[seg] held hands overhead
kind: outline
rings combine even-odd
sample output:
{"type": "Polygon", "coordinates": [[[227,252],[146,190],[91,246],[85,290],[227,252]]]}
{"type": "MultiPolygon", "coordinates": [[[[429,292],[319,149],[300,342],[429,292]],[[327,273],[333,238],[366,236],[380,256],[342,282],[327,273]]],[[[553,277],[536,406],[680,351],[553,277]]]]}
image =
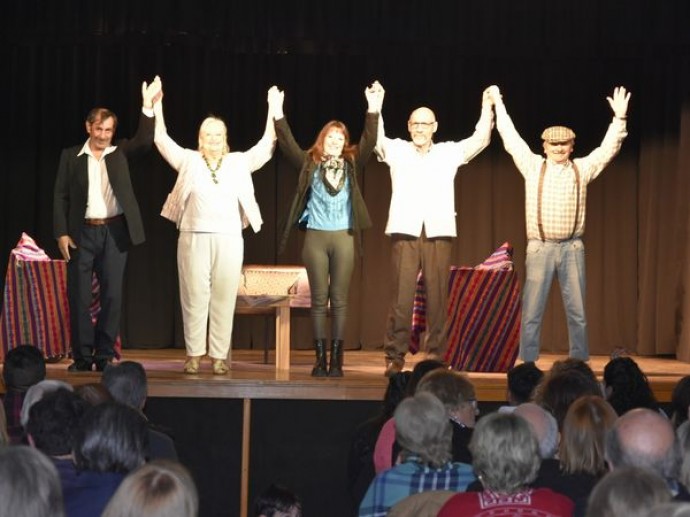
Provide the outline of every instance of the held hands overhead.
{"type": "Polygon", "coordinates": [[[156,75],[153,81],[148,85],[146,81],[142,82],[142,91],[143,107],[149,109],[153,108],[156,103],[161,100],[163,95],[162,84],[160,77],[156,75]]]}
{"type": "Polygon", "coordinates": [[[274,120],[278,120],[283,118],[284,114],[283,110],[284,96],[284,91],[278,89],[278,87],[274,85],[268,91],[267,98],[269,109],[269,117],[274,120]]]}
{"type": "Polygon", "coordinates": [[[373,113],[380,113],[382,108],[383,100],[385,95],[385,91],[379,81],[374,81],[371,85],[365,88],[365,96],[367,100],[368,106],[368,112],[373,113]]]}

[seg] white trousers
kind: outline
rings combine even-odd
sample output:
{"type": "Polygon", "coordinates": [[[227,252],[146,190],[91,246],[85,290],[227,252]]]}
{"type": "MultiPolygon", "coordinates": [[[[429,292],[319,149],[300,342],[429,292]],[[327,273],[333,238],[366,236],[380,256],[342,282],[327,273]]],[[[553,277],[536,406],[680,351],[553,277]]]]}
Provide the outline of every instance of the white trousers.
{"type": "Polygon", "coordinates": [[[225,360],[229,357],[236,301],[242,267],[244,245],[242,236],[214,233],[180,232],[177,251],[178,270],[185,343],[188,356],[198,357],[206,354],[206,344],[208,338],[208,354],[211,358],[225,360]]]}

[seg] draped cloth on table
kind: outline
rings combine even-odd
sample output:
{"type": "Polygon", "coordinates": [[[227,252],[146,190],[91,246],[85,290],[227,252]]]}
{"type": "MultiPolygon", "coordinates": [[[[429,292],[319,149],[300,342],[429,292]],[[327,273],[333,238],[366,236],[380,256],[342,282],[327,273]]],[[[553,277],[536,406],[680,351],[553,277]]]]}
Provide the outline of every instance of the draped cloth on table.
{"type": "MultiPolygon", "coordinates": [[[[512,263],[512,248],[509,243],[504,243],[481,264],[475,267],[451,267],[449,277],[448,317],[447,322],[447,347],[444,360],[457,370],[494,372],[505,372],[513,366],[518,354],[521,310],[519,282],[512,263]]],[[[420,271],[414,303],[410,350],[414,354],[419,350],[421,334],[425,329],[425,300],[423,276],[420,271]]]]}
{"type": "MultiPolygon", "coordinates": [[[[30,344],[40,349],[46,358],[53,359],[67,356],[70,351],[70,330],[69,307],[67,295],[67,263],[63,260],[52,260],[35,242],[33,238],[23,233],[16,247],[11,251],[5,281],[2,312],[0,319],[0,360],[10,349],[23,344],[30,344]]],[[[100,309],[98,282],[94,274],[92,288],[93,298],[90,311],[94,325],[100,309]]],[[[121,356],[121,340],[119,335],[115,344],[116,358],[121,356]]]]}

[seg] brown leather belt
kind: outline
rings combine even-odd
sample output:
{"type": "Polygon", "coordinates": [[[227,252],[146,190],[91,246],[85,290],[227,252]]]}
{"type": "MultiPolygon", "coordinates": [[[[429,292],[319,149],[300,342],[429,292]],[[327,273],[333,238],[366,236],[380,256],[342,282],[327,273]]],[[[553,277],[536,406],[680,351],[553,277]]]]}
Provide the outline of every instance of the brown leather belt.
{"type": "Polygon", "coordinates": [[[106,225],[112,222],[114,222],[124,218],[124,214],[119,214],[113,217],[103,218],[90,218],[92,219],[87,218],[83,221],[85,225],[94,226],[106,225]]]}

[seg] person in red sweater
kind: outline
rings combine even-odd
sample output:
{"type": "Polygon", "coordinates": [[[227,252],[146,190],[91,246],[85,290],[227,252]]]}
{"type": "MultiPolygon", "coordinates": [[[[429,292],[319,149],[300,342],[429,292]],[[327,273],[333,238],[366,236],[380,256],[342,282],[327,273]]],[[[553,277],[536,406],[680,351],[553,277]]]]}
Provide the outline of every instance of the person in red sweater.
{"type": "Polygon", "coordinates": [[[574,505],[570,499],[547,488],[529,488],[529,484],[535,479],[541,462],[538,443],[525,419],[514,414],[494,413],[479,420],[474,432],[470,445],[475,473],[485,486],[483,492],[469,492],[459,493],[450,498],[439,512],[438,517],[476,517],[494,515],[511,515],[549,517],[571,517],[574,505]]]}

